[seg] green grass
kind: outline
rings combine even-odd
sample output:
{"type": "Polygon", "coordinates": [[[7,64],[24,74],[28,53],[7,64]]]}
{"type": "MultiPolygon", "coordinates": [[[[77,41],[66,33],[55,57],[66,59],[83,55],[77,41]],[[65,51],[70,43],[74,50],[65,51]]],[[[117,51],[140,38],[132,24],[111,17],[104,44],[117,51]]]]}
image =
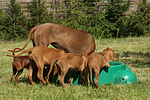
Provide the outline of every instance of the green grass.
{"type": "MultiPolygon", "coordinates": [[[[5,100],[21,100],[19,99],[28,100],[26,99],[33,100],[47,100],[45,99],[52,100],[65,100],[63,99],[72,100],[93,100],[97,99],[100,100],[105,99],[109,100],[113,99],[125,100],[123,99],[129,100],[133,99],[144,100],[149,100],[150,98],[150,37],[132,37],[127,38],[117,39],[110,38],[112,39],[106,39],[96,40],[96,52],[100,53],[101,52],[107,47],[111,47],[115,52],[116,60],[125,63],[131,70],[136,76],[138,81],[136,84],[122,84],[116,85],[112,84],[108,85],[103,85],[98,88],[98,89],[90,87],[82,86],[78,85],[69,87],[70,88],[65,89],[60,86],[56,86],[53,84],[49,84],[45,86],[43,86],[41,82],[34,85],[30,85],[27,76],[28,70],[25,69],[22,75],[18,78],[19,84],[16,84],[14,80],[13,83],[10,83],[10,79],[12,74],[12,67],[11,65],[13,58],[5,56],[8,54],[12,54],[11,53],[7,51],[10,49],[14,49],[16,47],[22,47],[25,43],[25,41],[21,42],[7,41],[0,41],[0,99],[5,100]]],[[[30,42],[27,47],[27,48],[31,48],[32,47],[32,43],[30,42]]]]}

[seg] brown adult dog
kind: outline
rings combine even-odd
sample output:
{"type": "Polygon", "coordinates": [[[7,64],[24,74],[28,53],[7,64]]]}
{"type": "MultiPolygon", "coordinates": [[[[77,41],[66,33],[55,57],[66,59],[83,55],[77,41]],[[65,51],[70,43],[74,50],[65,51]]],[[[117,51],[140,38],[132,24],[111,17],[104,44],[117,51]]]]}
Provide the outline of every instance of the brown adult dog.
{"type": "MultiPolygon", "coordinates": [[[[18,83],[18,78],[22,74],[24,68],[27,68],[28,69],[29,68],[29,57],[28,56],[19,56],[19,57],[14,57],[13,62],[12,62],[12,66],[13,66],[13,73],[11,78],[11,83],[13,81],[14,76],[15,76],[15,81],[16,81],[16,83],[18,83]],[[17,75],[16,74],[17,73],[17,75]],[[16,76],[15,76],[16,75],[16,76]]],[[[14,55],[14,52],[13,53],[14,56],[16,56],[14,55]]],[[[15,51],[15,49],[13,51],[15,51]]]]}
{"type": "MultiPolygon", "coordinates": [[[[32,37],[33,47],[36,46],[43,46],[48,47],[49,44],[53,45],[56,48],[62,49],[66,52],[69,53],[67,52],[73,53],[87,55],[95,51],[95,43],[94,39],[91,34],[81,30],[72,29],[72,28],[61,25],[56,24],[52,23],[44,23],[46,24],[42,24],[34,27],[30,30],[27,40],[24,46],[19,50],[18,50],[14,52],[18,52],[24,49],[27,45],[30,39],[32,33],[33,33],[32,37]]],[[[10,50],[8,51],[13,51],[11,50],[10,50]]]]}
{"type": "Polygon", "coordinates": [[[110,61],[115,61],[115,57],[114,50],[108,47],[107,48],[103,50],[102,54],[104,57],[106,59],[110,61]]]}
{"type": "Polygon", "coordinates": [[[92,84],[93,84],[92,73],[92,69],[94,71],[95,75],[96,79],[95,77],[95,84],[97,89],[99,87],[98,80],[100,72],[101,71],[99,70],[105,66],[106,67],[110,67],[109,61],[105,59],[102,55],[95,52],[93,53],[91,53],[88,57],[88,61],[87,65],[89,69],[90,75],[90,79],[92,84]]]}
{"type": "Polygon", "coordinates": [[[43,78],[43,72],[44,66],[47,66],[49,69],[49,71],[47,75],[46,80],[48,83],[49,76],[52,70],[54,63],[55,62],[57,61],[60,56],[61,55],[65,53],[65,51],[60,49],[53,49],[41,46],[37,46],[30,49],[27,49],[25,50],[19,54],[15,56],[9,55],[8,56],[14,57],[22,55],[24,53],[29,52],[29,55],[30,63],[28,77],[30,81],[31,84],[35,84],[35,82],[33,82],[37,79],[35,79],[37,74],[37,70],[38,72],[39,70],[38,77],[40,80],[41,82],[42,80],[43,85],[46,84],[45,80],[43,78]],[[33,81],[32,79],[33,77],[33,81]]]}
{"type": "Polygon", "coordinates": [[[58,80],[63,87],[65,88],[67,87],[64,83],[64,78],[67,73],[69,70],[70,68],[70,75],[71,73],[70,77],[71,76],[69,80],[70,85],[72,85],[73,80],[72,76],[72,72],[81,71],[81,75],[85,75],[86,79],[86,83],[88,87],[88,71],[86,65],[87,67],[87,58],[85,56],[72,53],[67,53],[62,55],[61,55],[57,62],[56,61],[56,65],[58,69],[58,73],[59,77],[58,80]]]}

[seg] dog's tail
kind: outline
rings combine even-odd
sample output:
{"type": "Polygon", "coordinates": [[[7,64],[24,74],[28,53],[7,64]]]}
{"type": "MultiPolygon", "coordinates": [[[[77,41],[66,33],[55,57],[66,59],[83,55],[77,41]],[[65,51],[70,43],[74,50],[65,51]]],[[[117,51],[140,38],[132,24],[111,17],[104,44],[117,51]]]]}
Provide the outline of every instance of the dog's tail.
{"type": "Polygon", "coordinates": [[[15,50],[7,50],[11,52],[18,52],[24,50],[28,43],[29,43],[30,38],[32,34],[37,29],[38,26],[36,26],[31,29],[28,35],[25,45],[22,48],[17,48],[17,49],[19,49],[19,50],[16,50],[16,47],[15,50]],[[16,51],[15,51],[16,50],[16,51]]]}
{"type": "MultiPolygon", "coordinates": [[[[19,54],[15,56],[16,55],[8,55],[6,56],[13,57],[17,57],[23,54],[23,53],[30,52],[31,52],[33,48],[29,49],[27,49],[23,51],[19,54]]],[[[15,47],[15,49],[16,49],[16,48],[15,47]]]]}
{"type": "MultiPolygon", "coordinates": [[[[14,48],[16,49],[12,50],[12,55],[15,56],[14,51],[17,49],[22,50],[19,48],[14,48]]],[[[9,49],[8,51],[10,51],[9,49]]]]}

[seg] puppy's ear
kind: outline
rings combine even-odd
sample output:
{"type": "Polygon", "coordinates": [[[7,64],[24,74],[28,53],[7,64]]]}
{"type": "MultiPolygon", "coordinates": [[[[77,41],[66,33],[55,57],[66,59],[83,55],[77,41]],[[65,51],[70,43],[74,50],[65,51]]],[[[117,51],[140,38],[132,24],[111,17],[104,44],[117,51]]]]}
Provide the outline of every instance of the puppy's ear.
{"type": "Polygon", "coordinates": [[[109,62],[109,60],[105,54],[104,57],[104,58],[106,62],[109,62]]]}
{"type": "Polygon", "coordinates": [[[110,66],[108,58],[105,56],[104,55],[104,59],[105,63],[104,66],[109,68],[110,66]]]}

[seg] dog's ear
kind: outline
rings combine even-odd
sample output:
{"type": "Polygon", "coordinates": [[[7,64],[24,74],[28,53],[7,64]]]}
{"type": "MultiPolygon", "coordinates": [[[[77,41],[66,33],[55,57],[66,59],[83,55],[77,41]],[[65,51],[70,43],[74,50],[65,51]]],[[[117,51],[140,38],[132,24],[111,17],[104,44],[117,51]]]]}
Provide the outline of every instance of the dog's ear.
{"type": "Polygon", "coordinates": [[[107,62],[109,62],[109,60],[105,54],[104,56],[104,60],[107,62]]]}

